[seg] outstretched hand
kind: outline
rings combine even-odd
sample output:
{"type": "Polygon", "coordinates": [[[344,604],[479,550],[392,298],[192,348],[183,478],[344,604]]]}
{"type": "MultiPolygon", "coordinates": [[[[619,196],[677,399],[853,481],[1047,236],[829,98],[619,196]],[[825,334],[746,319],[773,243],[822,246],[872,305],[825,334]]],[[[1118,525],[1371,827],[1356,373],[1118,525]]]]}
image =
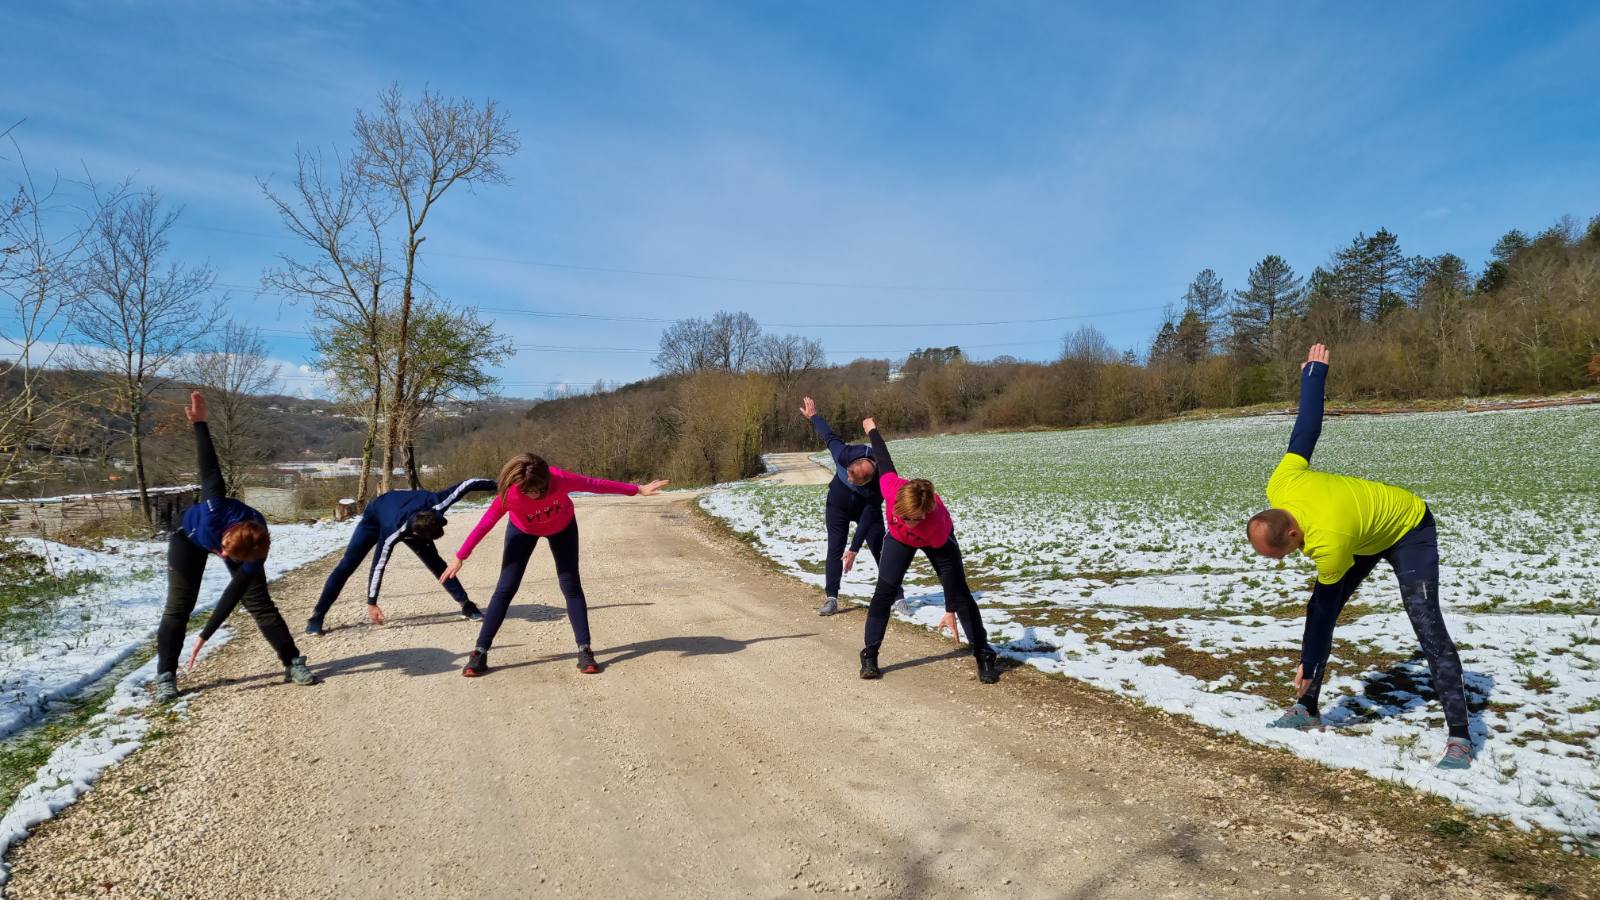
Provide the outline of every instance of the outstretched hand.
{"type": "Polygon", "coordinates": [[[874,417],[867,417],[862,421],[862,425],[864,433],[869,434],[873,431],[878,429],[874,417]]]}
{"type": "Polygon", "coordinates": [[[1309,350],[1307,361],[1303,365],[1303,369],[1314,363],[1320,362],[1325,365],[1329,364],[1329,351],[1325,345],[1319,343],[1311,346],[1309,350]]]}
{"type": "Polygon", "coordinates": [[[942,633],[945,629],[949,629],[954,640],[960,643],[961,639],[959,626],[955,612],[946,612],[935,629],[936,634],[942,633]]]}
{"type": "Polygon", "coordinates": [[[805,418],[810,419],[816,415],[816,406],[814,400],[809,396],[804,397],[800,411],[805,418]]]}
{"type": "Polygon", "coordinates": [[[190,404],[184,409],[187,420],[192,424],[207,421],[207,405],[203,394],[199,391],[192,391],[190,397],[190,404]]]}
{"type": "Polygon", "coordinates": [[[464,561],[459,558],[451,560],[444,571],[439,575],[438,580],[442,584],[456,577],[463,565],[464,561]]]}
{"type": "Polygon", "coordinates": [[[665,486],[670,483],[667,479],[653,481],[639,486],[639,496],[655,496],[665,486]]]}
{"type": "Polygon", "coordinates": [[[187,671],[192,671],[198,660],[202,648],[206,642],[205,638],[197,636],[195,643],[186,667],[187,671]]]}

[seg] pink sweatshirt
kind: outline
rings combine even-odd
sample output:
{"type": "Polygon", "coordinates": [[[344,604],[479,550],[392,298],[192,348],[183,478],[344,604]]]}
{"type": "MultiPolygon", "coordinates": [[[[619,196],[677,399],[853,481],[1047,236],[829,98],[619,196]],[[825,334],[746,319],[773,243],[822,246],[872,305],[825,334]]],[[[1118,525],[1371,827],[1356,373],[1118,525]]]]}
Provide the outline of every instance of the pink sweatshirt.
{"type": "Polygon", "coordinates": [[[934,509],[920,522],[907,522],[900,518],[895,510],[895,500],[901,487],[909,481],[891,470],[883,473],[880,478],[881,491],[885,501],[885,512],[889,534],[902,543],[916,548],[937,548],[943,546],[949,539],[953,531],[953,521],[941,498],[936,493],[934,509]]]}
{"type": "Polygon", "coordinates": [[[544,537],[556,535],[574,520],[574,508],[569,494],[573,491],[606,494],[637,495],[639,486],[591,477],[551,467],[551,480],[548,489],[537,499],[530,497],[517,488],[510,489],[502,498],[497,496],[457,552],[456,558],[466,560],[479,541],[509,512],[512,525],[524,533],[544,537]]]}

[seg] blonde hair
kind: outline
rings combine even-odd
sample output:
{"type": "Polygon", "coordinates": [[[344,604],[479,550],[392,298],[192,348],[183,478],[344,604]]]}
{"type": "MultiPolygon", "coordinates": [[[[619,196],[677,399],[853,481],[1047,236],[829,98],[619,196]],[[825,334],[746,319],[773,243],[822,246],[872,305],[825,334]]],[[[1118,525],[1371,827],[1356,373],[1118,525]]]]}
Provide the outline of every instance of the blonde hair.
{"type": "Polygon", "coordinates": [[[257,521],[245,521],[237,523],[225,530],[221,538],[221,548],[229,558],[241,562],[258,562],[268,557],[271,541],[269,530],[265,524],[257,521]]]}
{"type": "Polygon", "coordinates": [[[550,468],[547,462],[541,457],[532,453],[522,453],[508,460],[501,469],[498,479],[498,496],[503,503],[512,487],[520,488],[524,493],[536,493],[542,495],[548,490],[551,479],[550,468]]]}
{"type": "Polygon", "coordinates": [[[895,512],[902,519],[928,516],[934,509],[937,498],[932,483],[926,479],[913,479],[903,484],[897,493],[894,505],[895,512]]]}

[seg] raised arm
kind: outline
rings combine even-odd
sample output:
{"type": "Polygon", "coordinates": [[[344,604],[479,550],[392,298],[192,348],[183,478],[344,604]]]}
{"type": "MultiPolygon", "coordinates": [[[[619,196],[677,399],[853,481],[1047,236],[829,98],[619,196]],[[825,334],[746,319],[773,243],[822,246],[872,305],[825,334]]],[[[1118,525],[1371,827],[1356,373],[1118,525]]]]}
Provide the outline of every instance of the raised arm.
{"type": "Polygon", "coordinates": [[[198,470],[202,488],[202,500],[221,499],[228,493],[208,427],[206,402],[201,392],[195,391],[191,393],[190,404],[185,409],[186,416],[193,426],[196,438],[198,470]]]}
{"type": "Polygon", "coordinates": [[[1325,345],[1318,344],[1311,346],[1307,362],[1303,365],[1297,416],[1287,451],[1310,460],[1320,434],[1324,412],[1325,383],[1329,367],[1329,355],[1325,345]]]}
{"type": "Polygon", "coordinates": [[[441,513],[446,512],[453,504],[461,499],[468,493],[484,491],[495,491],[498,486],[494,479],[480,478],[467,479],[436,494],[436,501],[432,508],[441,513]]]}
{"type": "Polygon", "coordinates": [[[863,427],[866,431],[872,450],[872,455],[880,476],[889,473],[895,473],[896,471],[885,442],[877,429],[874,419],[870,418],[863,421],[863,427]]]}
{"type": "Polygon", "coordinates": [[[844,458],[846,443],[834,433],[830,426],[826,422],[816,411],[815,404],[811,397],[805,397],[801,411],[803,415],[810,421],[814,429],[827,447],[836,465],[842,468],[848,465],[848,461],[844,458]]]}
{"type": "Polygon", "coordinates": [[[640,493],[640,485],[613,481],[601,478],[563,471],[557,477],[564,479],[568,492],[581,492],[632,496],[640,493]]]}

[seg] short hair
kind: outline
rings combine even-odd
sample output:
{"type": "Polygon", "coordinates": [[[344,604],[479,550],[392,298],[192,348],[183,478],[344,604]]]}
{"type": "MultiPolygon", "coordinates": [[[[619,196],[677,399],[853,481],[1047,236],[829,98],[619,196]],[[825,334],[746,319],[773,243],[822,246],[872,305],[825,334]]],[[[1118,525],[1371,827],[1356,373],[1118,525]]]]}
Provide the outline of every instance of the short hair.
{"type": "Polygon", "coordinates": [[[932,484],[928,479],[913,479],[903,484],[897,493],[894,506],[895,512],[900,518],[925,517],[934,510],[937,497],[932,484]]]}
{"type": "Polygon", "coordinates": [[[1247,537],[1259,522],[1263,527],[1262,537],[1273,550],[1287,550],[1291,548],[1289,533],[1296,523],[1286,510],[1270,508],[1253,515],[1247,524],[1247,537]]]}
{"type": "Polygon", "coordinates": [[[430,541],[436,541],[443,537],[445,527],[448,523],[446,518],[437,511],[431,508],[426,508],[414,514],[411,519],[410,528],[413,536],[430,541]]]}
{"type": "Polygon", "coordinates": [[[550,467],[542,457],[532,453],[523,453],[512,458],[503,466],[498,478],[498,495],[503,503],[511,488],[518,487],[525,493],[536,493],[542,496],[548,490],[551,479],[550,467]]]}
{"type": "Polygon", "coordinates": [[[221,548],[229,558],[241,562],[260,562],[268,556],[271,540],[267,526],[261,521],[243,521],[235,524],[224,531],[221,540],[221,548]]]}
{"type": "Polygon", "coordinates": [[[869,468],[875,471],[875,461],[868,457],[862,457],[851,462],[846,468],[847,472],[851,474],[855,474],[858,468],[864,463],[869,468]]]}

